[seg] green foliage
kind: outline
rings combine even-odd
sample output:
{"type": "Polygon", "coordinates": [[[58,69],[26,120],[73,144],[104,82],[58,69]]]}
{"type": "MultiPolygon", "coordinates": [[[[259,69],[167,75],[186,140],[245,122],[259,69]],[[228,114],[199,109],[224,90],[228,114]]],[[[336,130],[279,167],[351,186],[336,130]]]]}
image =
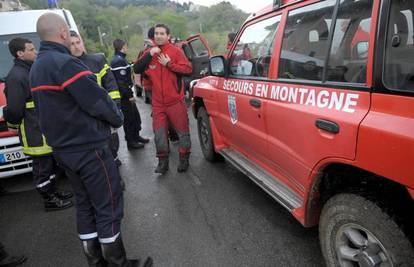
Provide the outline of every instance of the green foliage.
{"type": "MultiPolygon", "coordinates": [[[[192,35],[201,33],[207,40],[214,54],[222,54],[226,51],[227,34],[238,29],[248,15],[227,2],[223,2],[210,7],[204,7],[191,11],[189,3],[181,4],[168,0],[60,0],[59,6],[71,11],[77,23],[86,47],[89,52],[104,52],[109,60],[113,53],[112,42],[117,38],[126,39],[129,45],[129,60],[135,60],[138,53],[142,48],[143,41],[146,37],[148,29],[158,23],[165,23],[171,28],[171,36],[185,39],[192,35]]],[[[34,9],[47,8],[47,0],[21,0],[34,9]]]]}

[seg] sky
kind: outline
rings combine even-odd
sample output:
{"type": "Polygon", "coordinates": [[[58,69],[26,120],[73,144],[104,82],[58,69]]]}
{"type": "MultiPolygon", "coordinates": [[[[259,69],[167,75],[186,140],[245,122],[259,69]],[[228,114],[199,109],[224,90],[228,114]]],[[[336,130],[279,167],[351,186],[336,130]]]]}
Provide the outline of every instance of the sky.
{"type": "MultiPolygon", "coordinates": [[[[273,1],[271,0],[225,0],[232,3],[233,5],[247,13],[252,13],[257,11],[268,5],[273,3],[273,1]]],[[[224,0],[192,0],[190,1],[196,4],[207,6],[213,5],[223,1],[224,0]]],[[[182,3],[187,2],[187,3],[191,0],[174,0],[177,2],[182,3]]]]}

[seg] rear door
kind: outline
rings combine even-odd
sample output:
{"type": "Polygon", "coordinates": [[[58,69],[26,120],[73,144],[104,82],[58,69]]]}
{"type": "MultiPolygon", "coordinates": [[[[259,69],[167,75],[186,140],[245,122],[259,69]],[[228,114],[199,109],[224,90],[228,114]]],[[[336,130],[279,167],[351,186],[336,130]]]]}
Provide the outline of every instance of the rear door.
{"type": "Polygon", "coordinates": [[[267,127],[270,167],[274,175],[280,178],[302,196],[311,183],[308,179],[313,168],[321,161],[328,158],[354,160],[359,126],[370,107],[370,94],[373,53],[373,45],[375,25],[371,18],[373,10],[373,0],[326,0],[311,4],[304,2],[285,10],[284,34],[279,35],[276,42],[280,45],[279,60],[274,75],[275,81],[269,94],[266,121],[267,127]],[[355,37],[362,27],[369,35],[369,40],[361,40],[361,45],[355,45],[355,37]]]}

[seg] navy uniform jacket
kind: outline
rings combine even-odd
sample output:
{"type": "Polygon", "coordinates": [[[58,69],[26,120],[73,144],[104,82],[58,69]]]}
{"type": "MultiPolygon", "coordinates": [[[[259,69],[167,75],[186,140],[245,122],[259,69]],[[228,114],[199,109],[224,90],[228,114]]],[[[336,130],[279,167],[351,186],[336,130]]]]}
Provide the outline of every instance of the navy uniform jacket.
{"type": "MultiPolygon", "coordinates": [[[[87,54],[83,53],[80,57],[78,57],[94,74],[99,73],[104,67],[107,62],[103,54],[87,54]]],[[[114,76],[111,70],[108,70],[108,71],[102,80],[102,87],[108,91],[108,92],[111,91],[118,90],[118,86],[114,76]]]]}
{"type": "Polygon", "coordinates": [[[33,104],[33,100],[29,84],[29,73],[33,62],[28,61],[24,61],[20,59],[15,59],[13,67],[6,78],[4,91],[7,101],[7,107],[3,109],[5,121],[19,127],[19,135],[20,141],[23,146],[23,153],[34,156],[41,156],[53,153],[52,152],[51,148],[45,144],[36,113],[33,104]]]}
{"type": "Polygon", "coordinates": [[[123,116],[106,91],[97,84],[95,76],[80,60],[70,55],[70,51],[63,45],[52,42],[42,42],[38,56],[30,71],[30,84],[35,103],[35,107],[38,115],[41,129],[45,136],[48,144],[56,151],[79,151],[102,147],[110,136],[110,126],[117,128],[123,124],[123,116]]]}
{"type": "Polygon", "coordinates": [[[131,89],[133,85],[131,73],[131,66],[126,59],[126,54],[125,54],[121,52],[116,52],[114,56],[110,65],[113,73],[116,79],[121,96],[122,101],[123,100],[128,100],[133,97],[133,93],[131,89]]]}

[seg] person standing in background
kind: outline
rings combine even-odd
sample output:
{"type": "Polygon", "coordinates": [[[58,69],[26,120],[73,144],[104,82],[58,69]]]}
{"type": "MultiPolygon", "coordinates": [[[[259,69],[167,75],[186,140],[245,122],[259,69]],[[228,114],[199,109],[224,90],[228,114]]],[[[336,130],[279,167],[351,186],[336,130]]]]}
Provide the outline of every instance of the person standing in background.
{"type": "Polygon", "coordinates": [[[131,66],[126,59],[126,55],[128,47],[125,41],[116,38],[113,43],[115,54],[112,59],[111,68],[116,79],[121,96],[121,108],[125,118],[123,126],[124,126],[125,136],[128,149],[136,149],[143,148],[145,143],[149,142],[150,140],[139,135],[141,128],[141,118],[135,102],[136,100],[132,90],[133,84],[132,79],[131,66]]]}

